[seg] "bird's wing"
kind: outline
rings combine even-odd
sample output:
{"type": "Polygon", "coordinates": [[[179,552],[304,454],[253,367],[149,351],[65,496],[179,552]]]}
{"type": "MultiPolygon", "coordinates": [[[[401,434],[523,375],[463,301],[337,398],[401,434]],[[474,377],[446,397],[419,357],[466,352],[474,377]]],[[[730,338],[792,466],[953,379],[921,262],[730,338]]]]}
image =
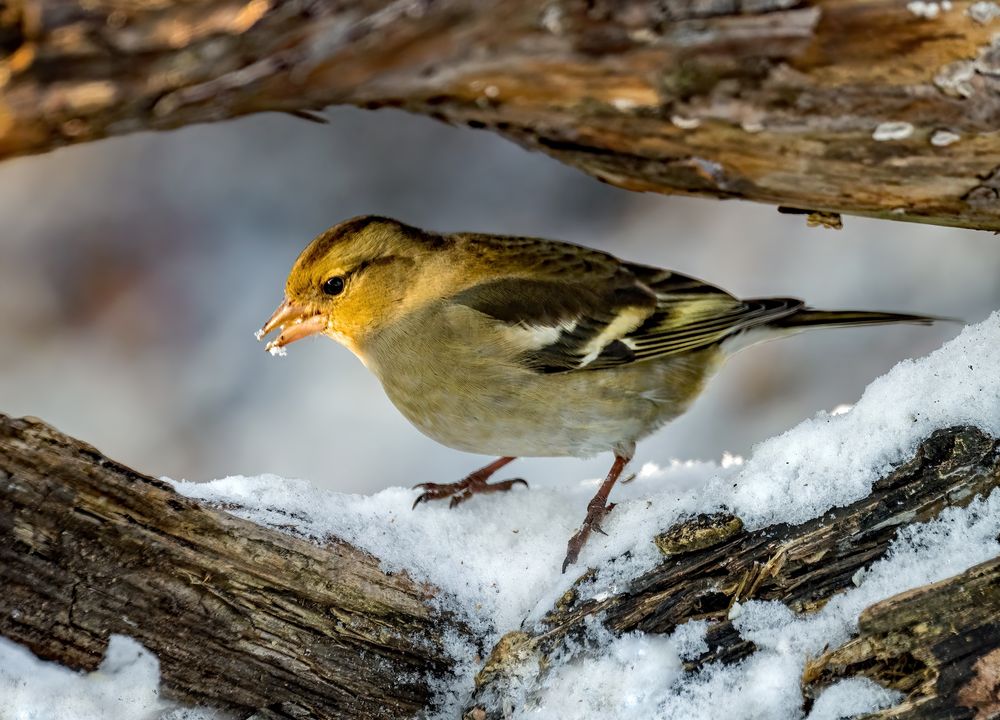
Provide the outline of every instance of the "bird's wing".
{"type": "Polygon", "coordinates": [[[448,299],[454,305],[467,307],[490,318],[497,335],[520,363],[538,372],[551,373],[609,368],[707,347],[747,328],[790,314],[803,305],[800,301],[787,299],[740,300],[712,285],[672,271],[624,262],[602,252],[534,238],[490,238],[477,235],[473,240],[488,253],[490,244],[502,242],[506,258],[512,248],[525,264],[506,277],[486,279],[448,299]]]}
{"type": "Polygon", "coordinates": [[[633,264],[625,264],[627,268],[645,285],[654,291],[657,299],[657,308],[641,325],[621,339],[634,353],[633,362],[691,351],[709,346],[748,329],[792,314],[803,306],[802,301],[794,298],[766,298],[741,300],[716,287],[694,278],[670,271],[633,264]]]}
{"type": "Polygon", "coordinates": [[[620,340],[641,325],[656,312],[656,298],[652,292],[626,273],[618,281],[586,284],[580,282],[514,277],[491,280],[474,286],[452,297],[450,303],[472,309],[491,319],[499,339],[513,352],[516,361],[538,372],[551,373],[586,369],[597,363],[604,367],[634,360],[634,352],[620,340]]]}

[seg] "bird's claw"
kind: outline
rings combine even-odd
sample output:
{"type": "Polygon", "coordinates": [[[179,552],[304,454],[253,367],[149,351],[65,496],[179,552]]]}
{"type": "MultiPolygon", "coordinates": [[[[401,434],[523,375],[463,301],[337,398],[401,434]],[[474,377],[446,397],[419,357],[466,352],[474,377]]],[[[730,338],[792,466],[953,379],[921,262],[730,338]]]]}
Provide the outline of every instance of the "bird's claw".
{"type": "Polygon", "coordinates": [[[424,490],[414,501],[411,509],[415,509],[420,503],[441,499],[450,498],[449,509],[455,508],[476,494],[483,494],[508,491],[515,485],[520,484],[527,488],[528,484],[524,479],[518,478],[492,483],[472,476],[456,483],[441,484],[428,482],[415,485],[412,489],[419,490],[424,490]]]}
{"type": "Polygon", "coordinates": [[[566,555],[562,565],[562,573],[565,573],[569,565],[576,563],[581,550],[592,532],[596,532],[608,536],[600,524],[610,511],[614,509],[616,503],[596,504],[592,502],[588,507],[588,512],[579,530],[569,540],[566,555]]]}
{"type": "Polygon", "coordinates": [[[443,487],[443,485],[436,483],[428,482],[413,485],[411,489],[417,490],[418,489],[426,489],[428,490],[436,488],[443,487]]]}
{"type": "Polygon", "coordinates": [[[411,506],[411,510],[415,509],[421,502],[426,502],[428,499],[427,493],[423,493],[418,495],[411,506]]]}
{"type": "Polygon", "coordinates": [[[415,509],[420,503],[429,501],[438,497],[437,493],[443,488],[448,486],[436,483],[427,482],[417,484],[411,488],[415,490],[426,490],[416,497],[410,509],[415,509]]]}

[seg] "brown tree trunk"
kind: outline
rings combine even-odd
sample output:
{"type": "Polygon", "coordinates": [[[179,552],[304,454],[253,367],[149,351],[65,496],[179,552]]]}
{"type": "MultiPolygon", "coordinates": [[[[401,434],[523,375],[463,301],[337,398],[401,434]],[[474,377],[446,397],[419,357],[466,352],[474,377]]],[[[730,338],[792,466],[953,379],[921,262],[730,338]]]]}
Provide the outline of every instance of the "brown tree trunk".
{"type": "Polygon", "coordinates": [[[1000,229],[1000,112],[1000,45],[993,45],[1000,6],[993,2],[913,3],[897,0],[362,0],[195,0],[184,2],[85,0],[0,0],[0,159],[144,129],[164,129],[269,110],[305,113],[332,104],[399,107],[455,123],[487,128],[604,180],[631,190],[746,198],[815,212],[824,223],[840,212],[994,230],[1000,229]]]}
{"type": "MultiPolygon", "coordinates": [[[[380,572],[377,559],[338,541],[318,545],[243,520],[177,495],[169,486],[110,461],[94,449],[37,421],[0,417],[0,621],[0,634],[26,645],[41,656],[77,668],[95,668],[111,632],[132,636],[159,656],[165,692],[176,699],[274,718],[367,718],[412,716],[430,702],[429,681],[446,677],[451,665],[440,644],[443,632],[469,633],[452,618],[428,609],[435,589],[380,572]]],[[[754,649],[739,637],[726,617],[733,601],[779,599],[797,612],[809,613],[852,584],[855,572],[883,555],[898,528],[935,517],[945,507],[965,504],[1000,485],[1000,443],[969,427],[935,432],[909,461],[878,482],[869,497],[799,526],[780,525],[749,533],[732,517],[696,518],[653,538],[666,557],[662,564],[618,594],[600,601],[579,599],[577,591],[590,577],[585,574],[554,608],[537,634],[510,633],[495,647],[480,673],[466,715],[487,718],[486,698],[503,696],[507,678],[544,674],[545,658],[569,638],[581,640],[587,619],[597,616],[615,633],[638,630],[660,634],[691,618],[710,619],[709,653],[691,664],[738,661],[754,649]]],[[[995,698],[996,658],[1000,656],[1000,596],[996,563],[988,563],[952,579],[877,604],[862,614],[860,637],[812,663],[805,679],[809,693],[842,675],[863,674],[910,694],[904,706],[884,717],[969,718],[995,698]]]]}

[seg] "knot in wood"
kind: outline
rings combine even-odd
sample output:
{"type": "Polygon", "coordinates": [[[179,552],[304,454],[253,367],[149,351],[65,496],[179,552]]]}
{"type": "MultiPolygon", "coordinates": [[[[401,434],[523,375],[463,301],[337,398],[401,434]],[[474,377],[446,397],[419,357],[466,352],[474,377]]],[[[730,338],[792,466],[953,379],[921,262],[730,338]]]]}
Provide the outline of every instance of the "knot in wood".
{"type": "Polygon", "coordinates": [[[740,518],[728,513],[718,513],[714,514],[700,514],[655,536],[653,540],[660,551],[665,557],[673,557],[717,546],[743,530],[743,524],[740,518]]]}

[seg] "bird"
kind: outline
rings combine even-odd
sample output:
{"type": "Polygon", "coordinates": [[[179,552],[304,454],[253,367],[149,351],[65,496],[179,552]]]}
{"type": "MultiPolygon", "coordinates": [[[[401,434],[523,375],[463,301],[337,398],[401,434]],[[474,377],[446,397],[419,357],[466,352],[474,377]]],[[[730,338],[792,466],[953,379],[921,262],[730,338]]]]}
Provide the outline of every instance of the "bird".
{"type": "Polygon", "coordinates": [[[414,509],[422,502],[449,499],[452,508],[479,494],[504,492],[526,482],[521,478],[490,483],[492,475],[519,457],[588,457],[610,451],[615,459],[590,503],[580,527],[568,540],[562,571],[577,562],[581,549],[614,507],[609,494],[635,453],[636,443],[683,413],[730,355],[757,342],[813,328],[907,323],[930,324],[938,317],[887,312],[818,310],[790,297],[739,298],[711,284],[674,271],[621,260],[611,254],[558,240],[468,232],[444,233],[428,231],[385,217],[369,215],[350,218],[319,234],[299,255],[287,277],[283,301],[255,336],[259,341],[278,331],[265,347],[271,354],[284,354],[287,345],[309,336],[324,335],[349,348],[378,379],[389,399],[419,431],[450,448],[499,458],[455,483],[419,483],[414,509]]]}

